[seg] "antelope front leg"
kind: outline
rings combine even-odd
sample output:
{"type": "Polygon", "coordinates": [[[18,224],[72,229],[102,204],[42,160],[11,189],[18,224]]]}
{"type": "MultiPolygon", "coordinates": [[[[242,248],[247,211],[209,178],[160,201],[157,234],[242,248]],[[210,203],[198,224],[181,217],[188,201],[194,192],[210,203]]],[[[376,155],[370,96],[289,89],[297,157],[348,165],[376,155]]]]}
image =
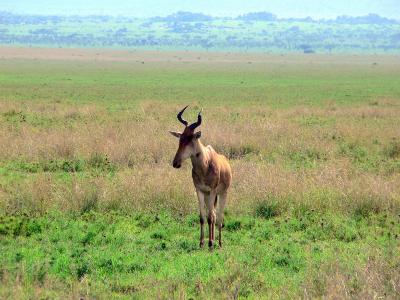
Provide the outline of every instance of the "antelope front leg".
{"type": "Polygon", "coordinates": [[[204,224],[206,212],[205,210],[204,193],[203,194],[200,190],[196,190],[197,195],[198,199],[200,216],[200,248],[203,248],[204,244],[204,224]]]}
{"type": "Polygon", "coordinates": [[[212,249],[213,249],[214,239],[214,232],[216,217],[214,205],[215,203],[216,193],[215,191],[211,191],[206,203],[207,205],[208,215],[207,222],[208,220],[209,232],[209,248],[212,249]]]}

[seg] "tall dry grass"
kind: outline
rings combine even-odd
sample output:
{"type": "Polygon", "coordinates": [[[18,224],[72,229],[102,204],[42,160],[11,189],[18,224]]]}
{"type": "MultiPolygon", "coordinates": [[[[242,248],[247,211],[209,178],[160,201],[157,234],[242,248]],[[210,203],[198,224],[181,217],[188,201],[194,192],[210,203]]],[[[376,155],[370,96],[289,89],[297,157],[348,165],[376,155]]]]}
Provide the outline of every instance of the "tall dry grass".
{"type": "MultiPolygon", "coordinates": [[[[167,208],[181,215],[196,211],[197,204],[191,180],[189,160],[181,171],[174,170],[170,164],[177,147],[177,141],[168,134],[168,130],[182,129],[174,117],[180,106],[161,103],[145,102],[133,108],[110,113],[101,103],[77,106],[64,103],[0,102],[0,160],[7,175],[1,184],[0,197],[4,211],[17,213],[21,211],[42,213],[50,209],[81,211],[93,209],[153,210],[167,208]],[[84,161],[85,167],[64,177],[56,171],[26,171],[20,164],[43,164],[50,161],[84,161]],[[99,156],[114,167],[99,169],[89,162],[99,156]]],[[[387,210],[397,212],[400,208],[400,164],[396,148],[400,140],[400,107],[390,99],[378,99],[377,102],[354,106],[298,107],[277,109],[256,106],[204,108],[202,129],[203,141],[229,157],[233,168],[234,177],[227,210],[233,213],[250,213],[261,203],[274,203],[283,212],[303,207],[320,210],[339,210],[347,212],[387,210]]],[[[195,105],[186,117],[193,120],[199,107],[195,105]]]]}
{"type": "Polygon", "coordinates": [[[399,266],[396,267],[396,262],[392,263],[387,262],[376,256],[371,256],[365,265],[359,267],[354,270],[347,269],[339,262],[327,263],[320,265],[314,274],[310,274],[309,279],[304,285],[303,289],[304,291],[303,298],[308,299],[322,298],[327,299],[397,299],[400,295],[400,277],[399,266]]]}

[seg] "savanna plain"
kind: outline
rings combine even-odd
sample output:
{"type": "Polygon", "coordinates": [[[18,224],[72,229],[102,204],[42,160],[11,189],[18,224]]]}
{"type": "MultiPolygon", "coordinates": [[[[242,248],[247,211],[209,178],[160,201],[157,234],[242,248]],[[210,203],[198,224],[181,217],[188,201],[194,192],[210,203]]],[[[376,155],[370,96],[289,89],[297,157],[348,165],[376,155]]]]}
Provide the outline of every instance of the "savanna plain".
{"type": "Polygon", "coordinates": [[[285,55],[173,52],[149,52],[60,49],[0,48],[0,298],[5,299],[165,299],[253,299],[304,298],[351,299],[400,298],[400,60],[397,56],[316,55],[285,55]],[[199,222],[197,201],[191,178],[190,160],[178,170],[172,169],[171,162],[178,145],[167,130],[183,130],[175,114],[188,103],[186,118],[194,122],[199,109],[203,108],[202,140],[230,159],[233,171],[233,182],[228,196],[223,233],[224,246],[211,251],[199,248],[199,222]]]}

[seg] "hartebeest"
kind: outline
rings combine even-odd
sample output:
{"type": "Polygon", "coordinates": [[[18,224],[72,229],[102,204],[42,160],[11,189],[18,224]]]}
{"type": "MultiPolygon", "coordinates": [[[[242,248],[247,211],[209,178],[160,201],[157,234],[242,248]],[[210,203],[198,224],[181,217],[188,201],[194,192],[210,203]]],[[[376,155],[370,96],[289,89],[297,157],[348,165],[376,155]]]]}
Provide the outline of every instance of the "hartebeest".
{"type": "Polygon", "coordinates": [[[188,105],[177,114],[178,120],[186,126],[182,133],[170,131],[172,135],[179,138],[179,146],[173,161],[173,168],[180,168],[183,161],[190,157],[192,164],[192,176],[198,199],[200,214],[200,247],[204,247],[204,223],[206,211],[205,206],[206,205],[208,213],[207,219],[209,228],[209,246],[212,250],[214,242],[214,234],[215,222],[218,226],[219,232],[219,246],[222,247],[222,237],[221,233],[223,225],[224,212],[227,196],[227,191],[230,185],[232,176],[230,165],[226,157],[216,152],[210,145],[205,146],[200,142],[201,132],[195,132],[195,129],[201,125],[202,120],[201,111],[199,112],[197,121],[188,126],[188,122],[181,117],[188,105]],[[215,209],[218,203],[217,214],[215,209]]]}

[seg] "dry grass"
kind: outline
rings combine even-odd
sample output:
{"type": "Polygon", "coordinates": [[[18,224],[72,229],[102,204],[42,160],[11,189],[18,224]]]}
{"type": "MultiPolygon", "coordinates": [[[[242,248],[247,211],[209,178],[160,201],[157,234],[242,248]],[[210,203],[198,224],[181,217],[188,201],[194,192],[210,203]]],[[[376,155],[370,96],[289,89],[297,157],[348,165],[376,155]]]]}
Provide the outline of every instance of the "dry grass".
{"type": "MultiPolygon", "coordinates": [[[[386,155],[388,147],[392,147],[400,139],[400,107],[384,99],[382,105],[366,105],[331,107],[298,107],[279,109],[252,106],[235,108],[230,107],[206,108],[202,129],[204,142],[212,145],[219,151],[230,157],[233,168],[234,178],[228,210],[233,212],[252,211],[261,201],[276,201],[284,211],[306,205],[309,209],[355,211],[364,206],[373,211],[398,211],[400,207],[400,175],[397,155],[386,155]]],[[[14,184],[2,186],[1,198],[8,211],[17,211],[26,206],[26,210],[42,212],[50,208],[73,210],[83,210],[91,208],[156,209],[160,207],[171,208],[182,215],[196,210],[196,203],[190,176],[189,161],[182,170],[176,171],[169,165],[178,143],[166,131],[182,127],[174,118],[178,106],[159,103],[144,103],[135,108],[110,114],[101,104],[75,106],[58,103],[48,104],[28,102],[22,103],[1,102],[0,110],[3,120],[0,127],[0,159],[14,171],[19,171],[13,162],[20,161],[31,163],[55,160],[88,160],[97,155],[105,156],[115,168],[113,177],[107,176],[107,172],[101,174],[82,176],[72,173],[68,181],[58,180],[49,172],[29,174],[14,184]],[[51,120],[49,125],[45,122],[39,124],[34,120],[51,120]]],[[[194,118],[196,106],[190,114],[194,118]]]]}
{"type": "Polygon", "coordinates": [[[304,299],[312,299],[322,297],[326,299],[397,299],[400,295],[400,268],[397,261],[390,263],[382,260],[378,257],[371,257],[366,264],[356,270],[346,270],[344,266],[338,262],[323,265],[318,267],[317,273],[309,277],[313,280],[306,283],[304,287],[304,299]]]}

